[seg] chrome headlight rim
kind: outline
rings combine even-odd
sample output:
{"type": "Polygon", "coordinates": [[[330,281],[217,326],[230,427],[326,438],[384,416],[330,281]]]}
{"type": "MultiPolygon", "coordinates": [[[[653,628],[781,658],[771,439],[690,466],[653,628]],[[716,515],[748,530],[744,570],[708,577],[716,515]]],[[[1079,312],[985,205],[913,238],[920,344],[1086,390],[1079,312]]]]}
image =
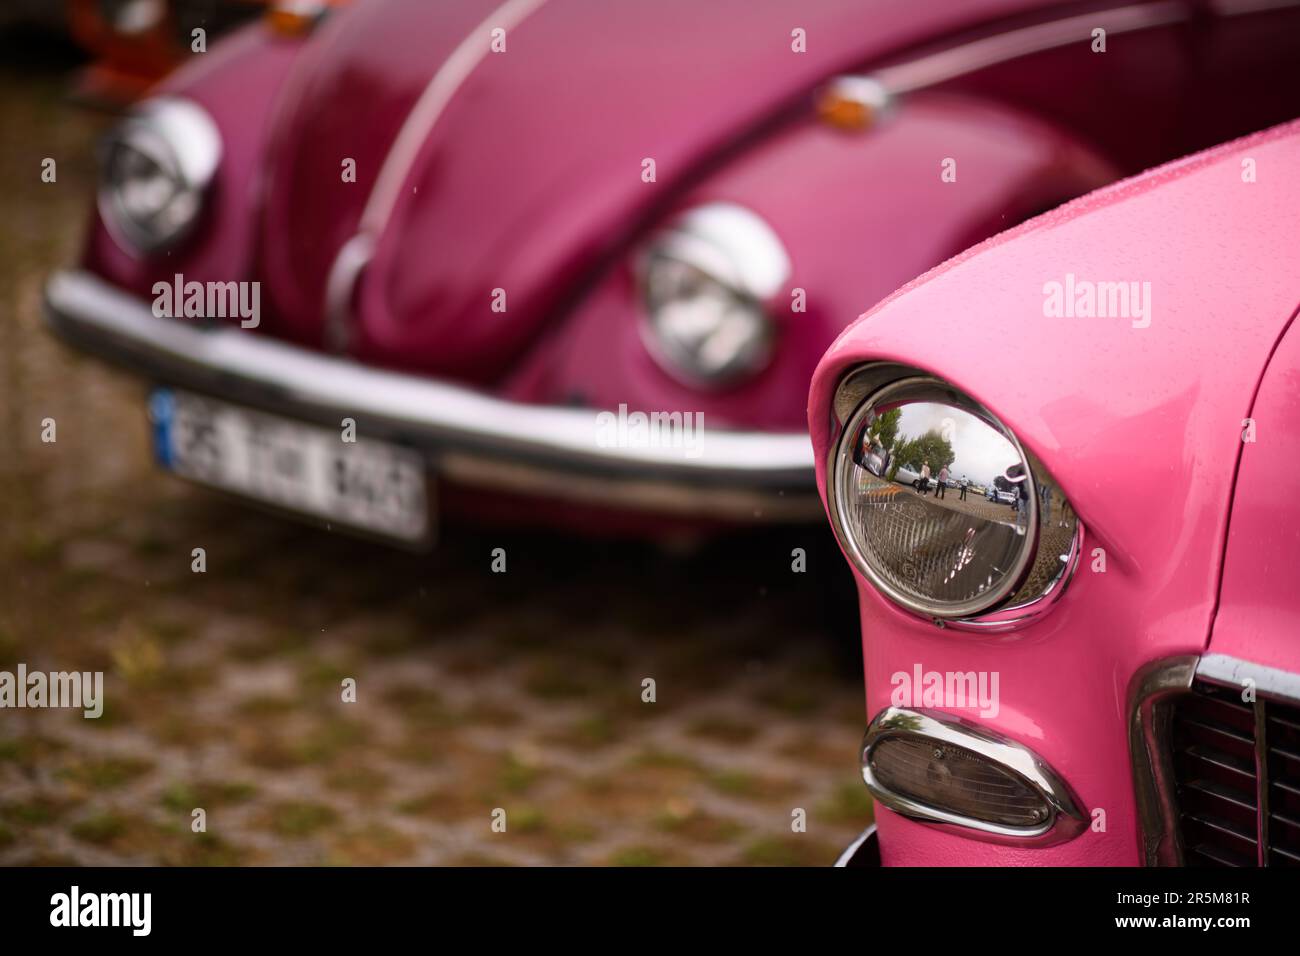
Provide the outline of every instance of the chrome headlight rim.
{"type": "MultiPolygon", "coordinates": [[[[1040,499],[1041,484],[1048,478],[1061,495],[1060,487],[1042,463],[994,413],[953,384],[925,370],[892,362],[869,362],[847,371],[837,386],[833,402],[833,436],[827,464],[827,508],[834,533],[856,571],[864,577],[896,608],[940,627],[985,634],[997,634],[1021,628],[1052,608],[1065,592],[1079,564],[1085,532],[1084,524],[1070,505],[1070,520],[1073,525],[1066,551],[1057,555],[1059,566],[1035,586],[1030,587],[1041,551],[1050,558],[1052,549],[1043,548],[1047,524],[1041,520],[1040,499]],[[861,429],[863,420],[883,395],[902,390],[908,386],[937,389],[944,402],[978,418],[1007,440],[1026,467],[1029,510],[1027,545],[1018,558],[1015,569],[995,591],[983,593],[964,607],[937,607],[899,590],[874,569],[846,524],[840,493],[840,477],[846,454],[852,456],[850,441],[861,429]]],[[[1070,499],[1063,497],[1058,509],[1070,499]]]]}
{"type": "Polygon", "coordinates": [[[97,202],[100,218],[112,238],[125,251],[138,257],[173,249],[192,233],[201,216],[222,155],[222,142],[219,129],[206,111],[194,101],[178,97],[158,97],[141,104],[109,133],[100,146],[97,202]],[[183,221],[165,231],[143,222],[125,206],[121,191],[122,181],[114,178],[117,153],[126,149],[139,154],[155,165],[174,185],[163,209],[179,201],[188,202],[193,208],[183,221]]]}
{"type": "Polygon", "coordinates": [[[752,378],[769,365],[774,353],[778,328],[766,303],[788,282],[792,268],[787,252],[772,228],[752,210],[733,202],[712,202],[690,208],[656,233],[637,255],[634,266],[639,332],[645,347],[660,369],[681,384],[706,390],[722,390],[752,378]],[[755,333],[736,359],[717,371],[705,370],[679,341],[663,334],[657,326],[656,304],[652,300],[652,273],[662,260],[686,267],[730,296],[753,317],[755,333]]]}

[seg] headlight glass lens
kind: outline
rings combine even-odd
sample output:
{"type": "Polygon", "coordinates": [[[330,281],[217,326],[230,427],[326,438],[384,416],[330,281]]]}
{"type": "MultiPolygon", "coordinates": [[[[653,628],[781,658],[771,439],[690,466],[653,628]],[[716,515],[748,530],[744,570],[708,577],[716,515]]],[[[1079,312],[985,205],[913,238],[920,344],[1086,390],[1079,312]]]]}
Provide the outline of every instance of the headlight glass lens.
{"type": "Polygon", "coordinates": [[[642,331],[650,352],[669,373],[697,386],[725,385],[760,369],[771,356],[775,327],[764,303],[779,292],[790,275],[790,261],[772,228],[752,211],[731,203],[714,203],[693,208],[655,236],[641,258],[639,279],[645,318],[642,331]]]}
{"type": "Polygon", "coordinates": [[[647,265],[645,280],[646,303],[652,335],[660,353],[676,369],[692,377],[714,382],[731,380],[744,371],[755,368],[766,360],[771,344],[771,325],[760,304],[737,292],[695,266],[667,255],[652,254],[647,265]]]}
{"type": "Polygon", "coordinates": [[[116,192],[116,209],[139,230],[158,237],[170,234],[193,213],[194,196],[188,192],[172,160],[164,154],[151,154],[143,148],[143,144],[122,142],[111,144],[104,177],[116,192]]]}
{"type": "Polygon", "coordinates": [[[133,251],[153,252],[176,243],[192,228],[201,212],[203,201],[220,159],[220,140],[215,125],[202,109],[186,100],[160,99],[147,103],[112,132],[103,149],[99,195],[101,217],[120,244],[133,251]]]}
{"type": "MultiPolygon", "coordinates": [[[[973,617],[1009,599],[1026,579],[1036,552],[1042,502],[1024,453],[1010,432],[972,401],[937,379],[917,377],[892,382],[867,397],[847,422],[835,455],[832,482],[837,526],[843,542],[861,571],[885,594],[908,609],[937,619],[973,617]]],[[[1062,531],[1068,553],[1074,528],[1062,531]]],[[[1059,576],[1061,565],[1058,554],[1054,569],[1059,576]]]]}

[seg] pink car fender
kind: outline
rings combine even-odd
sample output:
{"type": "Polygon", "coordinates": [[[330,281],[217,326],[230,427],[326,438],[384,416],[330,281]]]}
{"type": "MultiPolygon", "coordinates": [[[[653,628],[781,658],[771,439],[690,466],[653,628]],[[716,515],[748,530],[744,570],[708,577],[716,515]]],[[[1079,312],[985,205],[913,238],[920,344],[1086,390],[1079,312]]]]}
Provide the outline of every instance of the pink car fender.
{"type": "Polygon", "coordinates": [[[1210,646],[1211,652],[1290,672],[1300,672],[1300,603],[1296,595],[1296,569],[1300,567],[1300,518],[1296,504],[1300,499],[1300,344],[1300,332],[1293,323],[1271,357],[1249,416],[1242,421],[1243,443],[1240,468],[1237,477],[1224,564],[1223,583],[1210,646]]]}
{"type": "Polygon", "coordinates": [[[171,281],[177,272],[199,281],[222,281],[249,274],[253,267],[256,213],[259,196],[258,174],[271,130],[273,103],[303,46],[300,41],[271,34],[260,25],[253,25],[214,45],[211,52],[196,58],[162,83],[154,92],[159,97],[185,96],[205,108],[222,131],[222,158],[213,188],[213,201],[193,239],[161,262],[132,255],[116,242],[99,215],[94,217],[83,254],[85,265],[129,292],[151,298],[154,281],[171,281]]]}
{"type": "MultiPolygon", "coordinates": [[[[993,411],[1054,474],[1087,530],[1080,568],[1056,608],[1019,630],[990,637],[942,630],[897,608],[859,577],[868,717],[890,705],[890,675],[914,669],[999,672],[1001,711],[984,724],[1037,752],[1074,789],[1093,821],[1104,810],[1104,830],[1091,827],[1068,842],[1033,849],[988,843],[879,810],[880,844],[885,864],[1135,864],[1143,858],[1129,747],[1133,684],[1152,661],[1205,652],[1218,596],[1243,430],[1265,367],[1300,299],[1293,241],[1300,223],[1300,183],[1289,173],[1300,159],[1300,124],[1290,124],[1190,157],[1090,195],[984,243],[918,279],[862,317],[828,351],[814,376],[809,413],[820,485],[825,495],[827,460],[836,437],[831,398],[844,374],[865,362],[886,360],[920,368],[946,379],[993,411]],[[1132,318],[1064,318],[1045,315],[1046,285],[1080,280],[1149,282],[1149,314],[1132,318]]],[[[1282,634],[1296,613],[1259,613],[1280,599],[1275,574],[1271,598],[1230,583],[1224,597],[1253,604],[1252,628],[1282,634]]],[[[1255,504],[1242,511],[1242,537],[1267,520],[1296,526],[1294,498],[1263,513],[1255,504]]],[[[1278,530],[1266,540],[1260,561],[1295,553],[1294,537],[1278,530]]],[[[1242,475],[1248,481],[1256,468],[1280,467],[1290,447],[1283,440],[1242,475]]],[[[1262,654],[1281,665],[1296,666],[1295,650],[1280,652],[1267,637],[1262,654]]],[[[1261,409],[1269,414],[1284,401],[1266,382],[1261,409]]]]}

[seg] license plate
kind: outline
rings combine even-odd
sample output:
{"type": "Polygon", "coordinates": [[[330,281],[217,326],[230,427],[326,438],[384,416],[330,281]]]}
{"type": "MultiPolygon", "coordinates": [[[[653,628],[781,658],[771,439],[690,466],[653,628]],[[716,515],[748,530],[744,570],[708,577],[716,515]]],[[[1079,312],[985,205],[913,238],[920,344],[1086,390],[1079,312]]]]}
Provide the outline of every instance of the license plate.
{"type": "Polygon", "coordinates": [[[302,423],[182,391],[160,388],[151,393],[149,404],[156,458],[163,467],[196,482],[306,515],[413,544],[427,540],[430,535],[427,470],[423,457],[402,446],[362,436],[345,442],[343,427],[332,429],[302,423]]]}

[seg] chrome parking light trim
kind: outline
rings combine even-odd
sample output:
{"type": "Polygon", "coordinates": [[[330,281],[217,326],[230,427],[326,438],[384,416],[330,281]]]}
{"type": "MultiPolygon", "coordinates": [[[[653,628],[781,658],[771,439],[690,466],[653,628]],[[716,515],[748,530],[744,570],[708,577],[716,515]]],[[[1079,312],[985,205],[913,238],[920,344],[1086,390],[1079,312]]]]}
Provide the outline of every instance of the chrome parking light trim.
{"type": "Polygon", "coordinates": [[[1063,779],[1033,751],[1018,742],[958,717],[932,710],[914,710],[891,707],[880,712],[869,725],[861,748],[861,769],[864,782],[874,798],[886,807],[907,817],[929,824],[952,829],[965,837],[996,843],[1029,847],[1047,846],[1072,839],[1086,828],[1086,818],[1079,802],[1063,779]],[[870,765],[870,755],[876,744],[892,737],[910,737],[954,745],[971,751],[1021,780],[1041,796],[1049,809],[1049,818],[1039,826],[1020,828],[996,824],[960,815],[891,791],[875,778],[870,765]]]}
{"type": "Polygon", "coordinates": [[[485,481],[494,487],[523,468],[555,477],[573,474],[584,479],[569,497],[586,503],[632,505],[644,497],[651,510],[748,520],[811,520],[821,513],[807,434],[703,429],[695,450],[651,445],[603,445],[598,441],[600,410],[536,405],[507,401],[458,385],[365,366],[346,358],[314,352],[235,327],[155,317],[147,304],[83,270],[55,273],[46,287],[47,316],[52,328],[71,343],[154,379],[280,413],[336,425],[345,414],[376,434],[423,449],[440,462],[445,456],[464,470],[470,462],[490,471],[485,481]]]}

